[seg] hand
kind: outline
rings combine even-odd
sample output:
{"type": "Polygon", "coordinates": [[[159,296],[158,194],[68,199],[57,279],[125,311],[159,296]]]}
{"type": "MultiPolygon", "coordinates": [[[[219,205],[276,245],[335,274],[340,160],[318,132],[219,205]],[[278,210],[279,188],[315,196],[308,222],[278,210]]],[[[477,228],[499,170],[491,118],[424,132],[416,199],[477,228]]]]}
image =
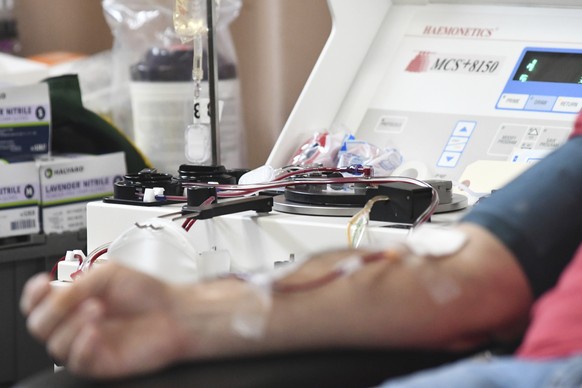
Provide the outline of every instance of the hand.
{"type": "Polygon", "coordinates": [[[21,301],[21,310],[28,317],[27,324],[31,333],[40,340],[46,342],[49,353],[58,360],[62,361],[71,372],[90,376],[115,377],[155,370],[183,357],[188,342],[184,338],[187,334],[177,318],[181,313],[177,311],[178,287],[163,283],[153,278],[109,262],[78,278],[72,285],[63,287],[50,287],[48,274],[38,275],[29,280],[24,289],[21,301]]]}

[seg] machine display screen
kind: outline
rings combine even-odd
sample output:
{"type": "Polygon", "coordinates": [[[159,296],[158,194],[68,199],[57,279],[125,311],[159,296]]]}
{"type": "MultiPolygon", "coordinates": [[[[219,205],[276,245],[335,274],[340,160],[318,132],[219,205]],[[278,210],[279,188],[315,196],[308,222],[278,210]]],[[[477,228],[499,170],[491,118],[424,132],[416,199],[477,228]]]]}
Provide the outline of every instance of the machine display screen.
{"type": "Polygon", "coordinates": [[[513,79],[515,81],[527,82],[531,81],[576,84],[582,84],[582,53],[553,52],[535,51],[527,51],[524,56],[518,68],[513,79]]]}

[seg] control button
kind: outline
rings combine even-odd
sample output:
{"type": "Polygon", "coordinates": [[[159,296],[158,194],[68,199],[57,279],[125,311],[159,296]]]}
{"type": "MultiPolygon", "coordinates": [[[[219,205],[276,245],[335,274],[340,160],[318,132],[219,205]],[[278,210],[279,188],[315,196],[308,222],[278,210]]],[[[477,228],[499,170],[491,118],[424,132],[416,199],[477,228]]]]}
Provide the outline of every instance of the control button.
{"type": "Polygon", "coordinates": [[[399,133],[403,132],[407,119],[406,117],[392,116],[382,116],[379,120],[375,130],[379,132],[399,133]]]}
{"type": "Polygon", "coordinates": [[[537,144],[537,149],[542,150],[551,151],[556,149],[560,146],[567,141],[569,135],[570,129],[562,127],[545,127],[542,131],[537,144]]]}
{"type": "Polygon", "coordinates": [[[582,106],[582,98],[566,97],[558,97],[558,98],[553,108],[553,111],[558,112],[577,113],[581,110],[582,106]]]}
{"type": "Polygon", "coordinates": [[[452,136],[466,137],[470,137],[472,134],[476,126],[476,122],[466,121],[459,121],[456,125],[453,131],[452,136]]]}
{"type": "Polygon", "coordinates": [[[540,130],[538,127],[530,127],[527,132],[527,136],[531,136],[536,137],[534,136],[539,136],[540,130]]]}
{"type": "Polygon", "coordinates": [[[545,111],[551,111],[553,108],[558,97],[552,96],[530,96],[527,103],[525,107],[526,110],[545,111]]]}
{"type": "Polygon", "coordinates": [[[461,137],[451,136],[445,148],[445,151],[458,152],[462,152],[465,148],[468,142],[469,137],[461,137]]]}
{"type": "Polygon", "coordinates": [[[519,145],[530,127],[525,125],[505,124],[500,126],[500,127],[496,134],[488,151],[489,155],[509,156],[514,149],[519,145]]]}
{"type": "Polygon", "coordinates": [[[446,152],[443,152],[437,164],[440,167],[456,167],[462,154],[457,152],[450,152],[444,151],[446,152]]]}
{"type": "Polygon", "coordinates": [[[524,109],[525,106],[528,100],[529,95],[523,94],[517,94],[503,93],[500,98],[497,105],[498,108],[507,109],[524,109]]]}
{"type": "Polygon", "coordinates": [[[542,129],[541,127],[529,127],[526,132],[522,140],[522,142],[528,142],[534,144],[535,144],[539,136],[542,129]]]}

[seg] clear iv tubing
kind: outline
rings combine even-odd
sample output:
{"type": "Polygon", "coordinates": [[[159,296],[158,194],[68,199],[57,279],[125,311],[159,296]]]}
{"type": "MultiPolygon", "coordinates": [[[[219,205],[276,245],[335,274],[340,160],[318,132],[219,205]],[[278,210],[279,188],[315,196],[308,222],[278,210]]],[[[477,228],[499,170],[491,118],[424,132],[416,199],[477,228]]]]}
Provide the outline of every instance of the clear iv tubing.
{"type": "Polygon", "coordinates": [[[97,259],[106,253],[107,253],[110,243],[106,243],[96,248],[88,255],[86,260],[85,261],[79,268],[79,270],[83,271],[89,268],[94,264],[97,259]]]}
{"type": "Polygon", "coordinates": [[[195,84],[194,93],[194,98],[196,102],[200,97],[201,89],[201,84],[204,75],[203,68],[203,35],[207,33],[205,8],[203,6],[202,0],[176,0],[175,4],[174,21],[174,28],[183,43],[193,40],[193,59],[192,78],[195,84]]]}
{"type": "Polygon", "coordinates": [[[201,91],[201,85],[203,78],[203,66],[202,68],[203,57],[202,34],[197,34],[193,40],[193,65],[192,76],[194,83],[194,101],[196,102],[200,99],[201,91]]]}

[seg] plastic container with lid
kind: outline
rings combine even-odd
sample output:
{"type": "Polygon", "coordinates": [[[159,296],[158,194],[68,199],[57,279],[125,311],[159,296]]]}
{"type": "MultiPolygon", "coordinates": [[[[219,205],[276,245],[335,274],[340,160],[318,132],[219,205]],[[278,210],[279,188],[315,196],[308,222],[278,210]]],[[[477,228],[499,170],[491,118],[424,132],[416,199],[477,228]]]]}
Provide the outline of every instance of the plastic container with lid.
{"type": "MultiPolygon", "coordinates": [[[[130,87],[135,143],[148,157],[158,170],[171,173],[175,172],[180,165],[188,162],[185,153],[185,131],[188,125],[192,123],[194,86],[192,79],[192,69],[193,53],[191,48],[178,47],[173,49],[163,48],[151,48],[141,60],[130,68],[131,81],[130,87]]],[[[223,105],[220,121],[220,138],[221,164],[231,167],[241,167],[244,162],[244,147],[242,147],[242,120],[240,106],[240,93],[235,64],[218,57],[219,98],[223,105]]],[[[208,98],[207,77],[203,82],[201,98],[208,98]]]]}

